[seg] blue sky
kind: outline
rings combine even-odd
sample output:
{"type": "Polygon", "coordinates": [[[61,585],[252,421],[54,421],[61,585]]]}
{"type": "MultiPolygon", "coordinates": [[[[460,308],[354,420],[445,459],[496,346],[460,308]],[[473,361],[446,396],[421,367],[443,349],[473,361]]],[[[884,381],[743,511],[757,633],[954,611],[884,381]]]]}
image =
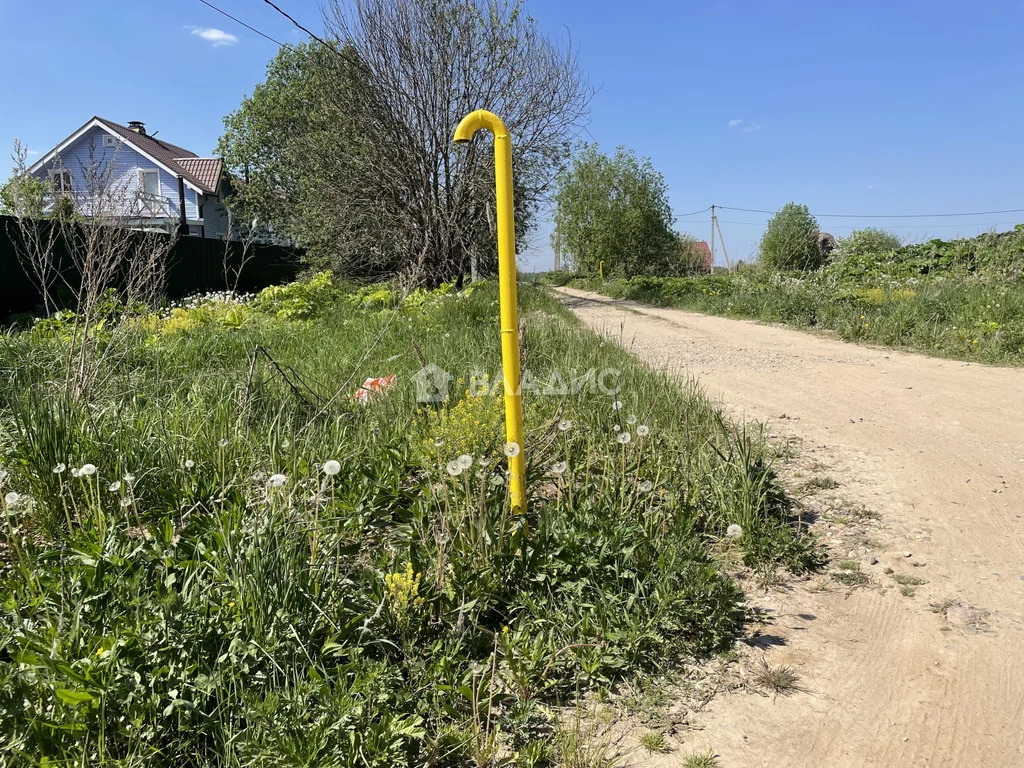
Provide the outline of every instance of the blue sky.
{"type": "MultiPolygon", "coordinates": [[[[1020,150],[1024,113],[1023,3],[998,0],[985,4],[942,2],[719,2],[531,0],[527,8],[552,35],[564,37],[568,27],[584,68],[597,88],[587,135],[609,151],[621,143],[651,158],[667,180],[678,215],[716,205],[773,210],[793,199],[820,213],[881,214],[964,212],[1024,208],[1024,155],[1020,150]]],[[[261,78],[276,46],[195,0],[155,4],[123,0],[52,0],[44,5],[16,0],[0,1],[0,146],[6,150],[17,136],[43,153],[95,114],[122,122],[139,118],[164,138],[203,154],[213,151],[222,119],[261,78]]],[[[1024,218],[1024,213],[943,219],[820,219],[821,227],[841,236],[854,226],[879,225],[913,239],[974,234],[992,226],[1005,230],[1024,218]]],[[[212,0],[220,7],[283,42],[299,42],[303,36],[260,0],[212,0]]],[[[766,215],[723,210],[719,218],[731,259],[748,258],[755,251],[766,215]]],[[[320,30],[320,11],[312,0],[280,0],[279,4],[313,29],[320,30]]],[[[526,268],[542,268],[551,262],[547,234],[543,231],[523,253],[526,268]]],[[[678,220],[678,229],[708,239],[707,214],[678,220]]]]}

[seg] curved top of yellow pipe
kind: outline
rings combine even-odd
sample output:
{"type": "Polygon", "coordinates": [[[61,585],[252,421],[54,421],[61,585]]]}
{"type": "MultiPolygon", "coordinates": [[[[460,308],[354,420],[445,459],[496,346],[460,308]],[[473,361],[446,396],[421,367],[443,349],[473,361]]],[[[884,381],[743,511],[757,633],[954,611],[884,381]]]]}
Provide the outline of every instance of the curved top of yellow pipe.
{"type": "Polygon", "coordinates": [[[484,129],[488,130],[497,138],[507,138],[509,134],[507,129],[502,120],[490,111],[481,109],[473,112],[464,117],[457,127],[454,136],[454,142],[459,143],[468,143],[477,130],[484,129]]]}

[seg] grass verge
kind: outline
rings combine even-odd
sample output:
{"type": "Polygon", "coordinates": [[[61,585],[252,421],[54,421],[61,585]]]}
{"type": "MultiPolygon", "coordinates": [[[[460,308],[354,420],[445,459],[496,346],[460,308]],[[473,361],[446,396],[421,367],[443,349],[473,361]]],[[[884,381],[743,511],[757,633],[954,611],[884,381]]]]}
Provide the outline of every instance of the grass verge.
{"type": "Polygon", "coordinates": [[[4,521],[0,621],[0,762],[6,765],[203,766],[376,766],[549,765],[566,760],[553,707],[632,675],[728,648],[743,618],[743,595],[714,559],[724,547],[751,566],[814,567],[820,555],[795,528],[760,437],[729,425],[706,401],[584,330],[542,290],[523,286],[524,368],[540,387],[526,394],[529,512],[521,517],[507,512],[501,393],[492,386],[500,371],[495,285],[398,297],[384,287],[342,295],[322,281],[275,290],[253,302],[198,301],[161,315],[122,318],[134,328],[123,348],[107,354],[94,390],[74,398],[63,390],[69,343],[57,323],[0,338],[4,521]],[[455,376],[445,403],[417,403],[416,373],[431,362],[455,376]],[[362,403],[351,396],[366,377],[394,374],[396,383],[362,403]],[[587,385],[588,372],[615,369],[621,390],[612,395],[587,385]],[[741,526],[742,536],[725,538],[729,525],[741,526]]]}

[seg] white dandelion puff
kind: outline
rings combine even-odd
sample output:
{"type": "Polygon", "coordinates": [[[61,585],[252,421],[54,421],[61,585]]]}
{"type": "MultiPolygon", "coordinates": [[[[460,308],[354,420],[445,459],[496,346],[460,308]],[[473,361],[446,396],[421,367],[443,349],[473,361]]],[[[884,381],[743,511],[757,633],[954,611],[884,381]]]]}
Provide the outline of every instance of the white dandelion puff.
{"type": "Polygon", "coordinates": [[[4,498],[5,503],[9,506],[13,506],[17,504],[20,500],[20,496],[17,492],[11,491],[6,494],[4,498]]]}
{"type": "Polygon", "coordinates": [[[636,429],[637,436],[644,437],[648,436],[650,431],[648,425],[640,425],[636,429]]]}
{"type": "Polygon", "coordinates": [[[268,485],[273,488],[277,488],[282,487],[285,483],[287,477],[283,474],[279,473],[271,474],[268,480],[268,485]]]}
{"type": "Polygon", "coordinates": [[[554,463],[551,467],[551,471],[556,475],[560,475],[564,474],[567,470],[567,462],[563,461],[554,463]]]}
{"type": "Polygon", "coordinates": [[[646,493],[651,491],[653,487],[653,483],[649,480],[645,480],[640,483],[638,487],[641,492],[646,493]]]}
{"type": "Polygon", "coordinates": [[[184,463],[184,467],[187,469],[193,469],[195,466],[195,462],[192,460],[186,460],[184,463]]]}
{"type": "Polygon", "coordinates": [[[743,530],[741,526],[737,524],[732,524],[727,527],[726,533],[726,537],[733,539],[737,539],[741,538],[743,534],[743,530]]]}
{"type": "Polygon", "coordinates": [[[620,411],[623,406],[621,402],[617,400],[612,403],[612,407],[613,411],[620,411]]]}
{"type": "Polygon", "coordinates": [[[519,444],[513,441],[507,442],[504,447],[504,452],[507,457],[511,458],[515,457],[519,455],[521,450],[519,444]]]}
{"type": "Polygon", "coordinates": [[[434,441],[434,446],[439,448],[443,446],[444,445],[444,441],[440,438],[436,438],[434,441]]]}
{"type": "Polygon", "coordinates": [[[126,473],[124,476],[124,481],[127,485],[132,486],[135,484],[136,478],[134,474],[130,473],[126,473]]]}
{"type": "Polygon", "coordinates": [[[558,429],[563,432],[567,431],[571,429],[573,425],[571,421],[563,419],[558,423],[558,429]]]}
{"type": "Polygon", "coordinates": [[[57,474],[61,474],[66,471],[67,467],[66,463],[58,463],[53,469],[53,473],[57,474]]]}
{"type": "Polygon", "coordinates": [[[218,445],[222,448],[228,447],[231,443],[231,439],[225,438],[219,441],[218,445]]]}
{"type": "Polygon", "coordinates": [[[258,482],[263,482],[266,478],[266,473],[262,471],[256,471],[252,477],[253,481],[258,482]]]}
{"type": "Polygon", "coordinates": [[[621,430],[621,426],[617,424],[615,425],[613,425],[612,430],[616,432],[620,432],[621,430]]]}
{"type": "Polygon", "coordinates": [[[631,434],[628,432],[622,432],[616,437],[618,444],[624,445],[629,443],[631,439],[631,434]]]}
{"type": "Polygon", "coordinates": [[[468,454],[462,454],[456,460],[461,468],[465,470],[469,469],[473,463],[473,459],[472,455],[468,454]]]}
{"type": "Polygon", "coordinates": [[[334,476],[340,473],[341,467],[340,463],[335,460],[329,460],[323,464],[323,472],[329,476],[334,476]]]}
{"type": "Polygon", "coordinates": [[[71,473],[72,477],[76,478],[80,477],[81,473],[80,469],[76,468],[72,468],[71,473]]]}
{"type": "Polygon", "coordinates": [[[113,481],[108,487],[109,492],[116,492],[120,490],[122,485],[120,481],[113,481]]]}
{"type": "Polygon", "coordinates": [[[636,423],[638,418],[634,415],[629,415],[626,419],[626,423],[630,425],[632,425],[636,423]]]}
{"type": "Polygon", "coordinates": [[[131,505],[132,501],[130,497],[125,497],[121,500],[120,505],[122,507],[127,507],[131,505]]]}
{"type": "Polygon", "coordinates": [[[448,474],[454,477],[458,476],[462,473],[463,469],[461,465],[458,460],[453,460],[448,462],[446,466],[446,470],[448,474]]]}
{"type": "Polygon", "coordinates": [[[495,474],[490,478],[489,482],[491,486],[496,487],[500,486],[504,484],[504,478],[499,474],[495,474]]]}
{"type": "Polygon", "coordinates": [[[80,476],[91,476],[95,474],[97,470],[95,466],[90,463],[86,463],[81,466],[78,471],[80,476]]]}

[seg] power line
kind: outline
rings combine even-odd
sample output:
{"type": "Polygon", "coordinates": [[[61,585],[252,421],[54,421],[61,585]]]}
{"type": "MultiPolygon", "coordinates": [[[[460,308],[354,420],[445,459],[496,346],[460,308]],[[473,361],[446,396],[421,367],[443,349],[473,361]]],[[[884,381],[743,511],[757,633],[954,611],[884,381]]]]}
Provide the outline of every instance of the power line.
{"type": "MultiPolygon", "coordinates": [[[[942,224],[932,224],[904,225],[909,229],[955,228],[969,229],[977,227],[998,227],[1015,225],[1018,222],[1012,221],[1008,222],[972,223],[942,224]]],[[[735,225],[745,225],[761,227],[767,226],[765,222],[737,221],[723,220],[719,219],[719,223],[725,223],[735,225]]],[[[832,229],[858,229],[858,227],[850,225],[837,225],[829,228],[832,229]]],[[[897,230],[901,225],[893,225],[897,230]]]]}
{"type": "Polygon", "coordinates": [[[312,38],[326,47],[331,49],[337,51],[335,47],[330,45],[324,40],[302,25],[293,17],[270,0],[264,0],[265,3],[269,5],[275,10],[286,18],[299,29],[304,32],[312,38]]]}
{"type": "MultiPolygon", "coordinates": [[[[966,216],[998,215],[1024,212],[1024,209],[1007,209],[1005,210],[972,212],[925,214],[905,214],[901,215],[887,214],[812,214],[819,218],[948,218],[966,216]]],[[[715,207],[725,210],[769,214],[775,214],[775,211],[715,205],[715,207]]]]}
{"type": "Polygon", "coordinates": [[[711,208],[711,205],[703,209],[689,213],[681,214],[677,215],[676,218],[683,218],[700,214],[708,212],[711,208]]]}
{"type": "Polygon", "coordinates": [[[232,15],[214,5],[206,0],[198,0],[203,4],[232,20],[253,32],[282,47],[290,47],[287,43],[283,43],[232,15]]]}

